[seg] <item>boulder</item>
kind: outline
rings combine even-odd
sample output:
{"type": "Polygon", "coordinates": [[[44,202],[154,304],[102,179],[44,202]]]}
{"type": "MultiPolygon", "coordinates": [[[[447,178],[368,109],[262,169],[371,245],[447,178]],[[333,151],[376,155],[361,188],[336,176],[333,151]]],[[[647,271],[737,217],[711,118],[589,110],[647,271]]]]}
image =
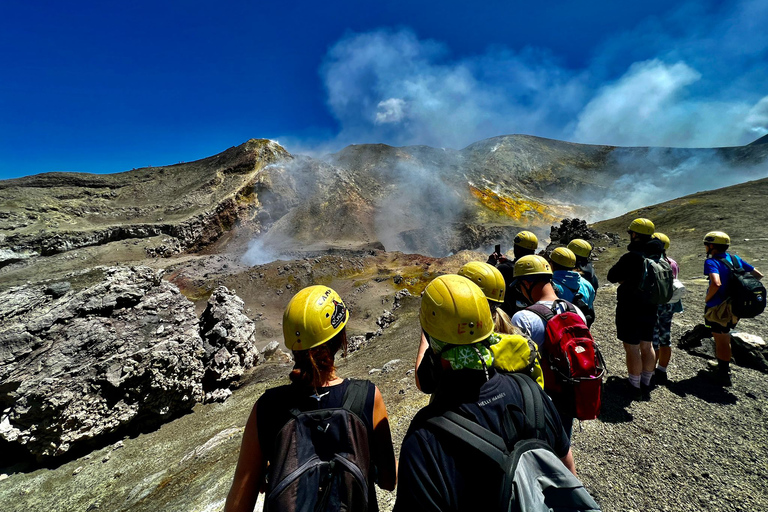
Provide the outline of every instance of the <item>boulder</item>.
{"type": "Polygon", "coordinates": [[[732,353],[735,360],[739,365],[755,369],[768,374],[768,347],[763,339],[759,336],[741,332],[733,332],[731,338],[732,353]]]}
{"type": "Polygon", "coordinates": [[[205,369],[203,384],[204,390],[209,393],[216,389],[228,387],[230,383],[242,376],[243,372],[257,363],[259,352],[254,343],[255,323],[245,314],[244,301],[223,285],[214,290],[209,300],[208,304],[200,319],[200,333],[205,351],[203,362],[205,369]]]}
{"type": "Polygon", "coordinates": [[[161,273],[147,267],[111,267],[94,269],[68,276],[68,282],[21,286],[10,289],[0,295],[0,440],[40,459],[64,454],[75,447],[98,445],[116,434],[132,433],[141,428],[156,425],[190,409],[203,398],[203,348],[193,304],[181,294],[176,286],[162,280],[161,273]]]}

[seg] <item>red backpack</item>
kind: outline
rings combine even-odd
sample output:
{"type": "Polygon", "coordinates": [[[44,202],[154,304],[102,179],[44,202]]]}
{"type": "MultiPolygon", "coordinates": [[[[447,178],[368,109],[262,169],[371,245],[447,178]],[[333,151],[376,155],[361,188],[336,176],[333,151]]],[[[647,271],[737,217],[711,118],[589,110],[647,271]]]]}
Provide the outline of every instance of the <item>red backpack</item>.
{"type": "Polygon", "coordinates": [[[543,304],[535,304],[526,308],[540,317],[546,324],[544,345],[540,347],[541,355],[541,365],[544,376],[545,390],[550,396],[557,395],[566,402],[573,403],[573,416],[580,420],[596,419],[600,412],[602,385],[606,371],[603,357],[589,330],[573,305],[565,300],[556,300],[550,308],[543,304]],[[558,302],[565,306],[564,312],[558,312],[558,302]]]}

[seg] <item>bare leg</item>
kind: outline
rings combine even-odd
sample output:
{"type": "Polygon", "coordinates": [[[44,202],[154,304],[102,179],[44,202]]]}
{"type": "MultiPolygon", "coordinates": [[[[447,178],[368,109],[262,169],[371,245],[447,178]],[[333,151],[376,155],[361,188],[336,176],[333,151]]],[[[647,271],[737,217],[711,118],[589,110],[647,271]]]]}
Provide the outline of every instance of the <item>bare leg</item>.
{"type": "Polygon", "coordinates": [[[718,360],[725,361],[731,361],[731,356],[730,333],[713,333],[714,338],[716,346],[716,356],[718,360]]]}
{"type": "Polygon", "coordinates": [[[659,366],[666,368],[668,366],[671,359],[671,355],[672,351],[671,347],[661,346],[663,347],[659,347],[658,354],[657,358],[659,366]]]}
{"type": "Polygon", "coordinates": [[[653,372],[655,368],[656,360],[655,352],[653,348],[652,342],[648,341],[641,341],[639,348],[641,357],[641,367],[643,372],[653,372]]]}
{"type": "Polygon", "coordinates": [[[624,347],[626,354],[626,359],[628,374],[637,376],[639,377],[642,372],[642,363],[640,347],[639,345],[633,345],[624,343],[624,347]]]}

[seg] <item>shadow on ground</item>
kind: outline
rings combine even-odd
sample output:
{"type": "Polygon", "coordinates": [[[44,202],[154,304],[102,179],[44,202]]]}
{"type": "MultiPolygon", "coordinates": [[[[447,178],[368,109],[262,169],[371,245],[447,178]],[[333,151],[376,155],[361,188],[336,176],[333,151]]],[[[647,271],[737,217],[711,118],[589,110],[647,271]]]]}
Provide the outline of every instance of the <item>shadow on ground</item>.
{"type": "Polygon", "coordinates": [[[616,376],[611,376],[606,380],[603,391],[600,420],[607,423],[625,423],[633,420],[633,416],[627,409],[633,400],[632,396],[627,388],[627,380],[616,376]]]}
{"type": "Polygon", "coordinates": [[[703,369],[694,376],[684,380],[674,382],[670,381],[667,385],[668,389],[673,393],[684,398],[690,395],[712,404],[731,405],[737,403],[737,398],[728,389],[717,383],[713,379],[710,371],[703,369]]]}

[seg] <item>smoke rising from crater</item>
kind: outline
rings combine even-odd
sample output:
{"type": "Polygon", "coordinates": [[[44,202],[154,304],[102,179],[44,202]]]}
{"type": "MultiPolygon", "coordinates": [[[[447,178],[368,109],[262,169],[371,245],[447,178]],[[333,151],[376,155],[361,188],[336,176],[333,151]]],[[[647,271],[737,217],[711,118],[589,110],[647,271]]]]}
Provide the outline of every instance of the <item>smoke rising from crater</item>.
{"type": "Polygon", "coordinates": [[[768,161],[757,163],[735,163],[726,159],[722,150],[700,150],[656,148],[619,149],[614,151],[608,164],[609,172],[618,177],[609,187],[607,192],[602,196],[593,192],[584,192],[581,201],[595,210],[589,221],[595,221],[619,216],[629,211],[702,191],[716,189],[768,177],[768,161]]]}
{"type": "Polygon", "coordinates": [[[456,189],[443,182],[438,169],[430,166],[404,162],[394,162],[383,177],[383,181],[390,184],[386,193],[378,203],[375,219],[376,234],[388,251],[400,251],[405,252],[426,251],[429,255],[446,256],[444,247],[439,241],[440,234],[453,230],[453,225],[462,216],[464,208],[464,199],[456,189]]]}

